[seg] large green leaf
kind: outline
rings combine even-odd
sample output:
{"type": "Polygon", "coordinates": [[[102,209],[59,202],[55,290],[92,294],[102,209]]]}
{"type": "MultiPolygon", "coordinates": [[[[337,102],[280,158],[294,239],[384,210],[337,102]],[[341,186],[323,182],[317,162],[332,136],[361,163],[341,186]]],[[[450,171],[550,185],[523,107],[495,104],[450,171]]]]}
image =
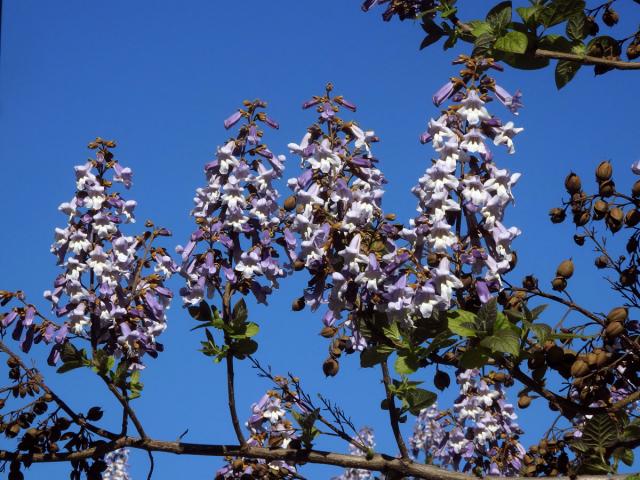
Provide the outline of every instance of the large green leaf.
{"type": "Polygon", "coordinates": [[[512,1],[502,1],[491,9],[486,16],[486,20],[491,26],[494,32],[498,34],[502,33],[507,27],[511,21],[512,15],[512,1]]]}
{"type": "Polygon", "coordinates": [[[520,349],[520,339],[518,334],[512,330],[508,329],[505,329],[498,331],[493,335],[483,338],[480,344],[494,352],[510,354],[514,356],[518,356],[520,349]]]}
{"type": "Polygon", "coordinates": [[[408,375],[413,373],[417,371],[419,367],[418,361],[416,357],[412,355],[408,355],[404,356],[399,354],[394,364],[395,371],[401,375],[408,375]]]}
{"type": "Polygon", "coordinates": [[[580,69],[581,65],[577,62],[562,60],[558,60],[555,71],[555,82],[558,89],[563,88],[566,84],[572,80],[579,69],[580,69]]]}
{"type": "Polygon", "coordinates": [[[483,347],[479,346],[469,347],[463,354],[460,359],[460,366],[466,369],[479,368],[487,364],[491,358],[489,350],[488,350],[483,347]]]}
{"type": "Polygon", "coordinates": [[[567,23],[566,32],[568,37],[573,40],[578,41],[582,40],[585,36],[586,32],[585,26],[586,20],[586,16],[583,10],[579,12],[574,14],[569,18],[567,23]]]}
{"type": "Polygon", "coordinates": [[[360,357],[360,363],[361,367],[365,368],[369,368],[374,366],[378,364],[387,359],[390,354],[392,350],[390,349],[378,347],[368,347],[361,352],[360,357]]]}
{"type": "Polygon", "coordinates": [[[581,439],[584,444],[591,449],[599,453],[604,452],[607,448],[612,446],[616,442],[618,437],[615,422],[606,414],[596,414],[587,423],[583,431],[581,439]]]}
{"type": "Polygon", "coordinates": [[[463,310],[453,310],[448,315],[448,329],[452,332],[463,337],[474,337],[477,335],[476,328],[476,321],[477,317],[474,313],[463,310]]]}
{"type": "Polygon", "coordinates": [[[494,44],[494,48],[503,51],[512,53],[523,54],[527,50],[528,40],[527,35],[521,32],[515,31],[510,31],[497,39],[494,44]]]}
{"type": "Polygon", "coordinates": [[[403,398],[408,405],[409,412],[414,415],[419,415],[420,411],[432,405],[437,400],[437,394],[433,392],[420,388],[416,388],[409,391],[403,398]]]}
{"type": "Polygon", "coordinates": [[[554,0],[543,8],[538,17],[542,24],[547,28],[561,23],[569,19],[571,16],[584,10],[585,6],[585,0],[554,0]]]}

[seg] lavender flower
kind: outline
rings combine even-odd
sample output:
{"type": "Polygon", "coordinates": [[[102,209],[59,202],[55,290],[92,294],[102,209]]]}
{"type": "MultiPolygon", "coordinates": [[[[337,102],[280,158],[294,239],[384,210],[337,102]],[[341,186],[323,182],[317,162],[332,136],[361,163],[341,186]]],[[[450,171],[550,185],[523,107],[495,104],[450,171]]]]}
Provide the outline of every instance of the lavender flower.
{"type": "MultiPolygon", "coordinates": [[[[373,478],[372,472],[368,470],[351,468],[347,468],[341,475],[332,478],[332,480],[369,480],[373,478]]],[[[373,429],[369,427],[363,427],[358,431],[357,440],[370,451],[375,447],[375,441],[373,429]]],[[[369,452],[363,451],[359,448],[349,443],[349,455],[364,456],[369,452]]]]}
{"type": "Polygon", "coordinates": [[[129,453],[128,449],[118,449],[105,455],[105,460],[107,467],[102,476],[102,480],[131,480],[128,469],[128,459],[129,453]]]}

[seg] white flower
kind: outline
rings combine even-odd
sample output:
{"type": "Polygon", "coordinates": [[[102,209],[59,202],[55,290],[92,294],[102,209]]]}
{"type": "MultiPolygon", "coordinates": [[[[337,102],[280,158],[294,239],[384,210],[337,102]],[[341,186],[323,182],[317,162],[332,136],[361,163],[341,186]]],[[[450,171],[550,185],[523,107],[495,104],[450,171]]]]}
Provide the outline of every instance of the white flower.
{"type": "Polygon", "coordinates": [[[91,252],[87,261],[88,266],[93,270],[96,275],[101,276],[103,275],[103,273],[111,270],[112,265],[108,255],[103,251],[102,247],[96,245],[91,252]]]}
{"type": "Polygon", "coordinates": [[[470,90],[467,96],[460,102],[462,106],[457,113],[463,117],[470,125],[478,125],[481,121],[490,119],[491,118],[487,110],[484,106],[485,102],[482,101],[475,90],[470,90]]]}
{"type": "Polygon", "coordinates": [[[221,174],[227,174],[233,168],[238,165],[239,161],[236,157],[233,156],[233,151],[235,147],[235,141],[231,141],[222,147],[217,147],[217,159],[219,163],[219,170],[221,174]]]}
{"type": "Polygon", "coordinates": [[[87,239],[87,235],[83,232],[79,230],[75,230],[69,237],[69,247],[72,252],[77,255],[84,251],[88,251],[91,247],[91,243],[87,239]]]}
{"type": "Polygon", "coordinates": [[[496,135],[494,139],[494,145],[499,146],[497,145],[505,144],[508,149],[508,153],[511,154],[515,153],[515,148],[512,139],[514,136],[524,130],[523,128],[518,128],[514,127],[514,123],[510,121],[504,125],[500,127],[494,127],[494,131],[496,135]]]}
{"type": "Polygon", "coordinates": [[[373,131],[363,131],[361,128],[354,124],[352,124],[350,128],[352,132],[356,139],[355,144],[355,149],[364,148],[369,155],[371,154],[369,143],[375,136],[373,131]]]}

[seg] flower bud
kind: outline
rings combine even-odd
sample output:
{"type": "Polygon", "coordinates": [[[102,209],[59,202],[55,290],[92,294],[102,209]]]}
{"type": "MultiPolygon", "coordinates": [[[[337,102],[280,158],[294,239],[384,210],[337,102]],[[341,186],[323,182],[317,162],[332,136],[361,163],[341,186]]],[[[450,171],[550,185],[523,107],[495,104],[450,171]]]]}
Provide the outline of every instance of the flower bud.
{"type": "Polygon", "coordinates": [[[575,243],[579,246],[583,246],[585,242],[585,236],[580,234],[575,234],[573,237],[575,243]]]}
{"type": "Polygon", "coordinates": [[[608,314],[606,318],[608,323],[615,322],[620,322],[622,323],[626,321],[628,317],[628,309],[624,307],[618,307],[611,310],[608,314]]]}
{"type": "Polygon", "coordinates": [[[558,267],[556,273],[557,277],[562,277],[565,279],[570,279],[574,272],[574,265],[571,259],[569,259],[562,262],[558,267]]]}
{"type": "Polygon", "coordinates": [[[296,259],[293,263],[294,270],[297,271],[303,270],[305,267],[305,262],[299,259],[296,259]]]}
{"type": "Polygon", "coordinates": [[[568,193],[573,194],[581,192],[581,180],[579,176],[572,172],[566,177],[564,185],[568,193]]]}
{"type": "Polygon", "coordinates": [[[635,227],[639,222],[640,224],[640,213],[636,208],[629,210],[625,216],[624,221],[625,225],[628,227],[635,227]]]}
{"type": "Polygon", "coordinates": [[[305,305],[305,301],[304,297],[300,297],[293,301],[292,306],[292,310],[295,311],[300,311],[304,309],[305,305]]]}
{"type": "Polygon", "coordinates": [[[296,197],[292,195],[288,197],[287,197],[285,201],[284,202],[284,206],[285,210],[290,211],[294,210],[296,207],[296,202],[297,204],[296,197]]]}
{"type": "Polygon", "coordinates": [[[338,330],[337,328],[329,326],[326,326],[321,330],[320,335],[325,338],[333,338],[338,330]]]}
{"type": "Polygon", "coordinates": [[[565,220],[566,216],[566,213],[564,209],[560,208],[553,208],[549,211],[549,215],[552,223],[557,224],[557,223],[561,223],[565,220]]]}
{"type": "Polygon", "coordinates": [[[582,377],[588,374],[590,369],[588,365],[584,360],[578,359],[572,364],[571,369],[571,375],[576,378],[582,377]]]}
{"type": "Polygon", "coordinates": [[[598,183],[606,181],[610,179],[612,175],[612,164],[608,161],[604,161],[600,163],[596,169],[596,179],[598,183]]]}
{"type": "Polygon", "coordinates": [[[438,389],[442,391],[448,387],[451,382],[450,377],[445,371],[437,370],[434,376],[434,384],[438,389]]]}
{"type": "Polygon", "coordinates": [[[619,19],[619,17],[618,13],[613,10],[612,8],[608,7],[603,14],[602,19],[605,24],[610,27],[611,27],[618,23],[619,19]]]}
{"type": "Polygon", "coordinates": [[[619,322],[612,322],[607,326],[605,330],[605,334],[607,337],[612,339],[617,337],[622,334],[625,330],[623,324],[619,322]]]}
{"type": "Polygon", "coordinates": [[[524,288],[530,290],[534,290],[538,288],[538,281],[536,277],[532,275],[527,275],[523,280],[522,284],[524,288]]]}
{"type": "Polygon", "coordinates": [[[336,376],[339,370],[339,363],[334,359],[330,357],[324,361],[324,362],[322,366],[323,371],[325,375],[325,376],[330,377],[336,376]]]}
{"type": "Polygon", "coordinates": [[[389,214],[385,214],[385,219],[389,221],[393,221],[396,220],[397,217],[395,213],[387,213],[389,214]]]}
{"type": "Polygon", "coordinates": [[[555,345],[548,349],[546,353],[546,358],[547,362],[551,367],[555,367],[560,365],[563,361],[564,357],[564,352],[562,348],[556,345],[555,345]]]}
{"type": "Polygon", "coordinates": [[[438,266],[440,261],[439,256],[435,253],[432,252],[427,255],[427,264],[431,267],[436,267],[438,266]]]}
{"type": "Polygon", "coordinates": [[[578,226],[583,226],[587,224],[589,222],[590,218],[590,213],[588,210],[584,210],[586,211],[579,212],[574,215],[573,220],[575,225],[578,226]]]}
{"type": "Polygon", "coordinates": [[[620,284],[624,287],[630,287],[636,283],[638,274],[637,269],[634,265],[622,271],[620,275],[619,280],[620,284]]]}
{"type": "Polygon", "coordinates": [[[593,204],[594,219],[599,220],[603,218],[604,218],[608,211],[608,204],[602,200],[598,200],[593,204]]]}
{"type": "Polygon", "coordinates": [[[557,291],[561,291],[565,290],[567,286],[567,282],[565,278],[561,277],[557,277],[553,279],[551,283],[553,290],[557,291]]]}
{"type": "Polygon", "coordinates": [[[600,255],[602,256],[597,257],[595,261],[595,265],[598,269],[602,269],[607,267],[609,265],[609,261],[607,257],[604,255],[600,255]]]}
{"type": "Polygon", "coordinates": [[[603,182],[599,185],[599,194],[603,197],[607,197],[612,196],[615,192],[615,184],[612,180],[608,180],[603,182]]]}
{"type": "Polygon", "coordinates": [[[532,401],[532,398],[527,395],[523,395],[518,398],[518,405],[521,409],[525,409],[529,407],[532,401]]]}

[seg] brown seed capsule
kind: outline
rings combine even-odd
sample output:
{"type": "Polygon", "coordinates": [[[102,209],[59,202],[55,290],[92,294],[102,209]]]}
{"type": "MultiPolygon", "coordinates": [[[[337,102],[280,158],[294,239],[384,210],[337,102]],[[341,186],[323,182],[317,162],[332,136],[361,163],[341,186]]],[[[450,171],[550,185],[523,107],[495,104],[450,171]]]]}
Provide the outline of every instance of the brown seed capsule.
{"type": "Polygon", "coordinates": [[[525,289],[534,290],[538,288],[538,281],[536,277],[532,275],[527,275],[523,280],[522,284],[525,289]]]}
{"type": "Polygon", "coordinates": [[[385,215],[385,219],[389,221],[393,221],[397,218],[396,214],[392,213],[389,213],[385,215]]]}
{"type": "Polygon", "coordinates": [[[579,176],[572,172],[565,178],[565,182],[564,184],[566,189],[568,193],[572,194],[577,193],[581,191],[581,180],[579,176]]]}
{"type": "Polygon", "coordinates": [[[632,191],[631,192],[633,197],[636,198],[640,197],[640,180],[637,180],[632,187],[632,191]]]}
{"type": "Polygon", "coordinates": [[[493,372],[491,375],[491,379],[498,383],[504,383],[508,378],[508,376],[503,372],[493,372]]]}
{"type": "Polygon", "coordinates": [[[434,376],[434,384],[438,389],[442,391],[449,386],[451,382],[450,377],[445,371],[437,370],[434,376]]]}
{"type": "Polygon", "coordinates": [[[602,161],[598,166],[595,173],[596,179],[599,183],[606,181],[610,179],[612,175],[612,164],[608,161],[602,161]]]}
{"type": "Polygon", "coordinates": [[[636,208],[629,210],[625,216],[624,222],[627,227],[635,227],[639,222],[640,224],[640,210],[639,212],[636,208]]]}
{"type": "Polygon", "coordinates": [[[617,12],[616,12],[611,8],[607,8],[603,14],[602,17],[603,22],[608,26],[611,27],[618,23],[619,19],[619,16],[617,12]]]}
{"type": "Polygon", "coordinates": [[[528,365],[531,370],[534,370],[541,367],[545,366],[545,356],[543,350],[536,350],[528,361],[528,365]]]}
{"type": "Polygon", "coordinates": [[[597,364],[597,354],[592,352],[586,355],[586,363],[588,364],[590,368],[594,368],[597,364]]]}
{"type": "Polygon", "coordinates": [[[601,368],[607,364],[609,360],[609,357],[605,351],[601,350],[596,353],[596,367],[601,368]]]}
{"type": "Polygon", "coordinates": [[[527,395],[523,395],[518,398],[518,406],[523,409],[525,409],[529,407],[532,401],[532,398],[527,395]]]}
{"type": "Polygon", "coordinates": [[[608,313],[607,317],[607,323],[616,322],[625,322],[628,317],[628,309],[624,307],[618,307],[613,309],[608,313]]]}
{"type": "Polygon", "coordinates": [[[584,361],[579,359],[572,364],[571,369],[571,375],[577,378],[585,376],[589,373],[589,368],[588,364],[584,361]]]}
{"type": "Polygon", "coordinates": [[[614,194],[615,192],[615,184],[612,180],[609,180],[602,182],[599,187],[599,194],[603,197],[608,197],[614,194]]]}
{"type": "Polygon", "coordinates": [[[561,208],[553,208],[549,211],[549,215],[552,223],[561,223],[565,220],[566,216],[565,210],[561,208]]]}
{"type": "Polygon", "coordinates": [[[637,269],[634,265],[620,272],[619,280],[620,284],[624,287],[630,287],[636,283],[638,275],[637,269]]]}
{"type": "Polygon", "coordinates": [[[564,356],[564,352],[562,348],[555,345],[546,352],[546,356],[547,362],[550,366],[554,367],[559,366],[563,362],[564,356]]]}
{"type": "Polygon", "coordinates": [[[567,282],[565,278],[561,277],[557,277],[553,279],[551,283],[553,290],[557,291],[561,291],[565,290],[567,286],[567,282]]]}
{"type": "Polygon", "coordinates": [[[325,376],[330,377],[336,376],[339,370],[339,363],[334,359],[330,357],[325,360],[322,366],[323,371],[325,375],[325,376]]]}
{"type": "Polygon", "coordinates": [[[599,26],[594,17],[590,16],[586,18],[585,27],[586,30],[590,36],[595,36],[598,34],[599,30],[599,26]]]}
{"type": "Polygon", "coordinates": [[[285,210],[290,211],[294,210],[296,208],[297,202],[296,197],[292,195],[292,196],[287,197],[285,201],[284,202],[284,206],[285,210]]]}
{"type": "Polygon", "coordinates": [[[612,322],[606,327],[605,331],[605,335],[609,338],[615,338],[622,334],[625,330],[623,324],[619,322],[612,322]]]}
{"type": "Polygon", "coordinates": [[[337,332],[337,328],[328,326],[326,326],[321,330],[320,335],[325,338],[333,338],[337,332]]]}
{"type": "Polygon", "coordinates": [[[577,226],[583,226],[587,224],[589,222],[590,218],[590,213],[588,210],[584,210],[586,211],[579,212],[574,215],[573,220],[574,224],[577,226]]]}
{"type": "Polygon", "coordinates": [[[583,246],[585,242],[585,236],[580,234],[575,234],[573,238],[575,243],[579,246],[583,246]]]}
{"type": "Polygon", "coordinates": [[[296,259],[293,264],[294,270],[299,271],[305,268],[305,262],[299,259],[296,259]]]}
{"type": "Polygon", "coordinates": [[[634,60],[639,57],[640,57],[640,45],[638,45],[630,44],[627,48],[626,53],[629,60],[634,60]]]}
{"type": "Polygon", "coordinates": [[[597,257],[595,261],[595,265],[598,269],[602,269],[607,267],[609,265],[609,261],[607,257],[604,255],[600,255],[602,256],[597,257]]]}
{"type": "Polygon", "coordinates": [[[594,203],[593,207],[594,219],[599,220],[603,218],[604,218],[608,211],[608,204],[602,200],[598,200],[594,203]]]}
{"type": "Polygon", "coordinates": [[[431,267],[435,267],[439,265],[440,260],[439,256],[435,253],[432,252],[428,254],[427,259],[427,264],[431,267]]]}
{"type": "Polygon", "coordinates": [[[295,311],[299,311],[303,310],[305,306],[305,302],[304,297],[300,297],[293,301],[292,306],[292,310],[295,311]]]}
{"type": "Polygon", "coordinates": [[[574,272],[574,265],[571,259],[569,259],[562,262],[558,267],[556,273],[557,276],[567,279],[571,278],[574,272]]]}

